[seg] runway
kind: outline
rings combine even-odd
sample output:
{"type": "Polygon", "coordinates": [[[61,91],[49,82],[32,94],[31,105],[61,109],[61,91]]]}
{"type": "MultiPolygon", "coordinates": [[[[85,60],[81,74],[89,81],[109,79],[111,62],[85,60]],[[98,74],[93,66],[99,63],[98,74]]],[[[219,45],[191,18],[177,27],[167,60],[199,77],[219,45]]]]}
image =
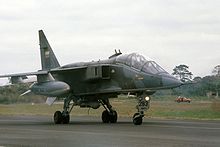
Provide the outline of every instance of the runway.
{"type": "Polygon", "coordinates": [[[64,125],[54,125],[52,118],[45,116],[0,116],[0,146],[75,146],[101,147],[105,146],[110,147],[125,147],[161,146],[166,147],[177,146],[209,146],[207,147],[214,146],[219,147],[220,143],[220,121],[199,121],[156,119],[145,118],[142,126],[134,126],[130,118],[119,118],[118,123],[116,124],[102,124],[100,118],[94,117],[72,117],[70,124],[64,125]]]}

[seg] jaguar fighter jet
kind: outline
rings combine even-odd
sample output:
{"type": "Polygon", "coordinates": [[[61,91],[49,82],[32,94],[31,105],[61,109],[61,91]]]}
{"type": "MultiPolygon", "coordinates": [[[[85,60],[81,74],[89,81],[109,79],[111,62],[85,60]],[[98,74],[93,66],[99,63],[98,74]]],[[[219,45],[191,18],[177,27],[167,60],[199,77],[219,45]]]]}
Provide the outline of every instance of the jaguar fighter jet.
{"type": "Polygon", "coordinates": [[[39,33],[40,49],[42,69],[38,71],[34,72],[23,73],[2,75],[0,78],[9,77],[12,84],[16,84],[21,83],[30,76],[36,76],[36,80],[30,87],[28,91],[22,94],[23,95],[31,92],[37,95],[48,96],[47,102],[51,104],[55,101],[56,98],[64,98],[64,105],[62,111],[56,111],[54,114],[54,124],[68,124],[70,121],[70,112],[74,106],[79,106],[82,108],[90,108],[97,109],[102,105],[105,109],[102,114],[102,119],[103,123],[116,123],[118,116],[116,111],[115,111],[110,103],[109,99],[118,97],[118,95],[131,93],[137,97],[137,113],[134,114],[133,119],[133,123],[136,125],[141,125],[144,117],[144,112],[149,109],[150,103],[150,95],[154,94],[157,90],[174,88],[183,84],[167,72],[154,61],[136,53],[127,54],[123,54],[119,51],[105,60],[94,61],[90,62],[81,62],[60,66],[60,65],[47,39],[42,30],[40,30],[39,33]]]}

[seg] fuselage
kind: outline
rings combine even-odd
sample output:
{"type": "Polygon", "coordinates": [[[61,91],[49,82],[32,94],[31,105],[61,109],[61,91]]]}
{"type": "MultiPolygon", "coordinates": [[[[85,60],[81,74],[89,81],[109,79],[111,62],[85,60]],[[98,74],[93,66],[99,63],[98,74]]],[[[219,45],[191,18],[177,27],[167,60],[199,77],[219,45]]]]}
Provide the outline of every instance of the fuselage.
{"type": "Polygon", "coordinates": [[[131,92],[137,93],[140,92],[147,92],[150,94],[154,93],[156,90],[160,89],[173,88],[181,85],[181,82],[174,77],[170,75],[157,64],[153,61],[147,60],[142,56],[138,54],[134,53],[133,54],[123,55],[116,56],[106,60],[95,61],[91,62],[81,62],[67,65],[63,66],[58,69],[51,70],[53,77],[58,81],[62,81],[66,83],[70,86],[70,91],[75,95],[84,96],[88,95],[111,94],[116,94],[131,92]]]}

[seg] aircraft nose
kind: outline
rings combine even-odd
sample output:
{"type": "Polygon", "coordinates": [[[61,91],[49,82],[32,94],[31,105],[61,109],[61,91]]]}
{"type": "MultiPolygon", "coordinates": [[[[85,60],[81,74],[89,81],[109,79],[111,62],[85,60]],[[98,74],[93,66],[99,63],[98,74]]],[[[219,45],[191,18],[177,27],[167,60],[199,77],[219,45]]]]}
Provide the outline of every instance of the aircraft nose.
{"type": "Polygon", "coordinates": [[[173,88],[181,86],[183,83],[179,80],[173,76],[171,75],[166,75],[162,76],[162,82],[164,87],[173,88]]]}

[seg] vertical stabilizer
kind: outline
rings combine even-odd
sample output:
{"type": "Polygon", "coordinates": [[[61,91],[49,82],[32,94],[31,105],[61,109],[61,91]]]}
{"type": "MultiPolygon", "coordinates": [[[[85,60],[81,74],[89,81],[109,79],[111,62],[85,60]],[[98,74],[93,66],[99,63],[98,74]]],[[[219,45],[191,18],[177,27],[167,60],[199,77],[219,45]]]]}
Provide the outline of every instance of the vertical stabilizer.
{"type": "Polygon", "coordinates": [[[40,46],[41,58],[42,70],[49,70],[55,68],[60,67],[60,65],[51,47],[50,46],[50,45],[47,40],[46,36],[45,36],[43,31],[41,30],[39,30],[39,38],[40,46]]]}

